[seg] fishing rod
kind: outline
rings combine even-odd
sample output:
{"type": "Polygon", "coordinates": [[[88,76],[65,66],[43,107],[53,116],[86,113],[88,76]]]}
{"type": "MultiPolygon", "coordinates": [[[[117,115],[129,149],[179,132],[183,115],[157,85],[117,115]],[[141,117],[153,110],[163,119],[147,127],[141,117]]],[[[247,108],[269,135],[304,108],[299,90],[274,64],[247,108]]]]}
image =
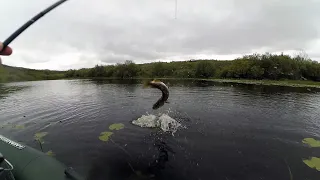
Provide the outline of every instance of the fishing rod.
{"type": "Polygon", "coordinates": [[[23,25],[7,38],[3,43],[3,47],[0,53],[4,51],[7,46],[15,39],[24,31],[30,26],[34,23],[39,19],[49,12],[63,3],[67,1],[68,0],[59,0],[59,1],[53,4],[35,16],[23,25]]]}

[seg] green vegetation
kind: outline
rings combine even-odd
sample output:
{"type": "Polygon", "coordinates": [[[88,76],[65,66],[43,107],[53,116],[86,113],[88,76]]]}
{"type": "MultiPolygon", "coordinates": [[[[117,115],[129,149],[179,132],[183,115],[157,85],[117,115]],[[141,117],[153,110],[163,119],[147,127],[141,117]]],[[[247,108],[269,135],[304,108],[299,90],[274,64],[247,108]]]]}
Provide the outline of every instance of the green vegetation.
{"type": "Polygon", "coordinates": [[[49,133],[47,132],[37,132],[39,133],[35,133],[34,138],[35,140],[40,142],[42,145],[44,142],[43,137],[44,137],[49,133]]]}
{"type": "Polygon", "coordinates": [[[49,133],[47,132],[37,132],[39,133],[35,133],[34,138],[39,144],[40,147],[42,152],[44,152],[42,144],[44,144],[43,136],[44,137],[49,133]]]}
{"type": "Polygon", "coordinates": [[[65,77],[65,72],[61,71],[40,70],[29,69],[23,68],[13,67],[2,65],[0,65],[0,83],[6,82],[23,81],[43,80],[47,80],[60,79],[65,77]]]}
{"type": "Polygon", "coordinates": [[[280,86],[297,87],[305,87],[316,88],[320,88],[320,82],[313,81],[307,80],[257,80],[239,79],[208,79],[208,81],[220,82],[229,83],[248,84],[260,85],[275,86],[280,86]]]}
{"type": "Polygon", "coordinates": [[[18,125],[10,124],[7,124],[0,126],[2,128],[6,128],[11,129],[20,130],[25,128],[25,125],[23,124],[16,124],[18,125]]]}
{"type": "Polygon", "coordinates": [[[109,126],[110,131],[111,130],[120,130],[124,128],[125,127],[124,124],[120,123],[116,123],[109,126]]]}
{"type": "Polygon", "coordinates": [[[25,127],[25,125],[21,124],[23,125],[17,125],[13,126],[13,128],[18,130],[26,128],[25,127]]]}
{"type": "Polygon", "coordinates": [[[125,61],[125,63],[105,66],[97,65],[92,68],[85,68],[77,70],[72,69],[67,71],[34,70],[21,68],[15,68],[7,66],[0,67],[0,82],[5,82],[27,80],[43,80],[50,79],[73,78],[113,78],[120,79],[143,78],[181,78],[208,79],[217,81],[258,84],[261,83],[269,85],[278,85],[279,80],[283,80],[280,85],[287,85],[291,86],[300,85],[311,85],[319,87],[320,77],[320,63],[311,60],[304,55],[300,55],[293,57],[282,54],[278,55],[274,54],[266,53],[264,54],[257,54],[247,55],[237,59],[228,61],[210,60],[195,60],[172,62],[158,62],[142,64],[136,64],[130,60],[125,61]]]}
{"type": "Polygon", "coordinates": [[[305,138],[305,140],[304,138],[302,142],[309,145],[311,147],[320,147],[320,141],[316,140],[313,138],[305,138]]]}
{"type": "MultiPolygon", "coordinates": [[[[319,171],[320,171],[320,158],[316,157],[312,157],[310,158],[309,156],[309,159],[304,159],[302,160],[303,162],[304,163],[311,168],[315,169],[319,171]]],[[[304,138],[302,141],[302,143],[307,144],[312,148],[316,147],[320,147],[320,141],[316,140],[313,138],[304,138]]]]}
{"type": "Polygon", "coordinates": [[[112,134],[114,133],[112,132],[101,132],[99,137],[98,138],[102,141],[107,142],[112,134]]]}
{"type": "Polygon", "coordinates": [[[304,159],[303,162],[308,166],[311,168],[313,168],[319,171],[320,171],[320,158],[314,157],[309,158],[311,159],[304,159]]]}
{"type": "Polygon", "coordinates": [[[157,62],[145,64],[136,64],[132,61],[127,61],[123,64],[104,66],[100,66],[98,65],[93,68],[76,70],[70,70],[66,72],[66,77],[70,78],[91,77],[117,78],[121,79],[134,78],[151,78],[200,78],[233,79],[270,80],[301,80],[320,81],[320,63],[301,56],[292,57],[284,54],[278,55],[266,53],[267,54],[257,54],[249,55],[230,61],[208,60],[193,60],[177,62],[157,62]]]}
{"type": "Polygon", "coordinates": [[[55,156],[55,153],[51,150],[50,150],[45,153],[49,156],[55,156]]]}

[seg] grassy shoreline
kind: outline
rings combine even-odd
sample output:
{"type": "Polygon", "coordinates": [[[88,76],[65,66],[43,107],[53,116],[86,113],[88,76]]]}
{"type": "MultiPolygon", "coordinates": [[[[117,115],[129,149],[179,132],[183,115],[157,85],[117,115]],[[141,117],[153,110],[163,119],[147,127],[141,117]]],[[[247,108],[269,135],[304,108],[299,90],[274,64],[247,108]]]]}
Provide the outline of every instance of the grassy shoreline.
{"type": "MultiPolygon", "coordinates": [[[[255,85],[276,86],[296,87],[300,87],[319,88],[320,90],[320,82],[313,81],[307,80],[263,80],[243,79],[224,79],[210,78],[206,79],[200,78],[176,78],[172,77],[146,78],[141,78],[138,77],[134,78],[127,78],[124,80],[146,80],[150,79],[167,80],[195,80],[208,81],[220,83],[229,83],[240,84],[255,85]]],[[[103,80],[104,79],[108,79],[112,80],[113,79],[118,79],[116,78],[104,78],[98,77],[100,78],[84,78],[87,79],[99,79],[103,80]]],[[[122,80],[120,79],[119,79],[117,80],[122,80]]]]}
{"type": "MultiPolygon", "coordinates": [[[[222,79],[210,78],[206,79],[200,78],[173,78],[167,77],[165,78],[132,78],[134,81],[134,79],[139,80],[149,79],[168,80],[197,80],[214,82],[221,83],[230,83],[239,84],[256,85],[275,86],[297,87],[302,87],[319,88],[320,90],[320,82],[305,80],[263,80],[243,79],[222,79]]],[[[100,79],[116,79],[114,78],[97,78],[100,79]]]]}
{"type": "Polygon", "coordinates": [[[253,85],[257,85],[276,86],[297,87],[302,87],[319,88],[320,90],[320,82],[311,81],[297,80],[258,80],[240,79],[202,79],[204,80],[216,82],[227,83],[247,84],[253,85]]]}
{"type": "MultiPolygon", "coordinates": [[[[84,79],[105,80],[146,80],[150,79],[169,80],[197,80],[214,82],[221,83],[241,84],[252,85],[276,86],[295,87],[316,88],[320,89],[320,82],[305,80],[263,80],[243,79],[222,79],[210,78],[206,79],[200,78],[176,78],[172,77],[146,78],[142,77],[130,78],[120,79],[122,78],[102,77],[87,77],[85,78],[65,78],[51,79],[54,80],[69,80],[84,79]]],[[[42,79],[44,80],[30,80],[33,81],[44,81],[47,79],[42,79]]],[[[15,82],[28,82],[26,81],[12,81],[15,82]]],[[[5,83],[13,83],[11,82],[2,82],[5,83]]]]}

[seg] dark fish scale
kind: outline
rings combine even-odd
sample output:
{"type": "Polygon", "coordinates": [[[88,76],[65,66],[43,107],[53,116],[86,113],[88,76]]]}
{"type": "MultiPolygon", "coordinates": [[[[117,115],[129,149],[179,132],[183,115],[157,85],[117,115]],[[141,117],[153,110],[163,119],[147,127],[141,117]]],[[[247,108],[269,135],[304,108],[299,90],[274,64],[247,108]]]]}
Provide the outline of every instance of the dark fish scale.
{"type": "Polygon", "coordinates": [[[154,104],[152,108],[154,109],[158,109],[158,108],[162,107],[167,100],[169,96],[169,91],[167,86],[162,82],[151,81],[147,84],[149,85],[153,88],[157,88],[157,89],[161,90],[162,94],[161,98],[154,104]]]}

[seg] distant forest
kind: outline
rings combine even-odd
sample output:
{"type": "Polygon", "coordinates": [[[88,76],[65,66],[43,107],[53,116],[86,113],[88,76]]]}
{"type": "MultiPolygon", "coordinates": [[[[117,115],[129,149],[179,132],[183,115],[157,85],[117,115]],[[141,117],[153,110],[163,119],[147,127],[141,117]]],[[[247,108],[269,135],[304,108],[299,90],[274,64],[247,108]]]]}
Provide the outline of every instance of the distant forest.
{"type": "Polygon", "coordinates": [[[70,70],[65,73],[66,77],[71,78],[94,77],[99,77],[118,78],[123,79],[139,77],[152,78],[220,78],[253,79],[262,79],[279,80],[283,79],[298,80],[307,80],[320,81],[320,63],[311,60],[305,55],[300,55],[293,57],[283,54],[279,55],[266,53],[264,54],[259,54],[247,55],[237,59],[228,61],[214,60],[194,60],[174,62],[157,62],[145,64],[135,64],[133,61],[129,60],[122,64],[103,66],[96,65],[94,68],[75,70],[70,70]]]}
{"type": "Polygon", "coordinates": [[[193,60],[173,62],[156,62],[144,64],[136,64],[133,60],[128,60],[121,64],[103,66],[101,65],[97,65],[92,68],[85,68],[77,70],[60,71],[36,70],[4,66],[0,67],[0,82],[32,80],[60,79],[65,78],[116,78],[120,79],[137,78],[211,78],[246,79],[255,79],[259,80],[263,79],[278,80],[286,79],[291,80],[305,80],[320,81],[320,63],[313,61],[303,54],[294,57],[282,54],[278,55],[274,54],[267,53],[263,54],[257,54],[247,55],[234,60],[193,60]]]}

